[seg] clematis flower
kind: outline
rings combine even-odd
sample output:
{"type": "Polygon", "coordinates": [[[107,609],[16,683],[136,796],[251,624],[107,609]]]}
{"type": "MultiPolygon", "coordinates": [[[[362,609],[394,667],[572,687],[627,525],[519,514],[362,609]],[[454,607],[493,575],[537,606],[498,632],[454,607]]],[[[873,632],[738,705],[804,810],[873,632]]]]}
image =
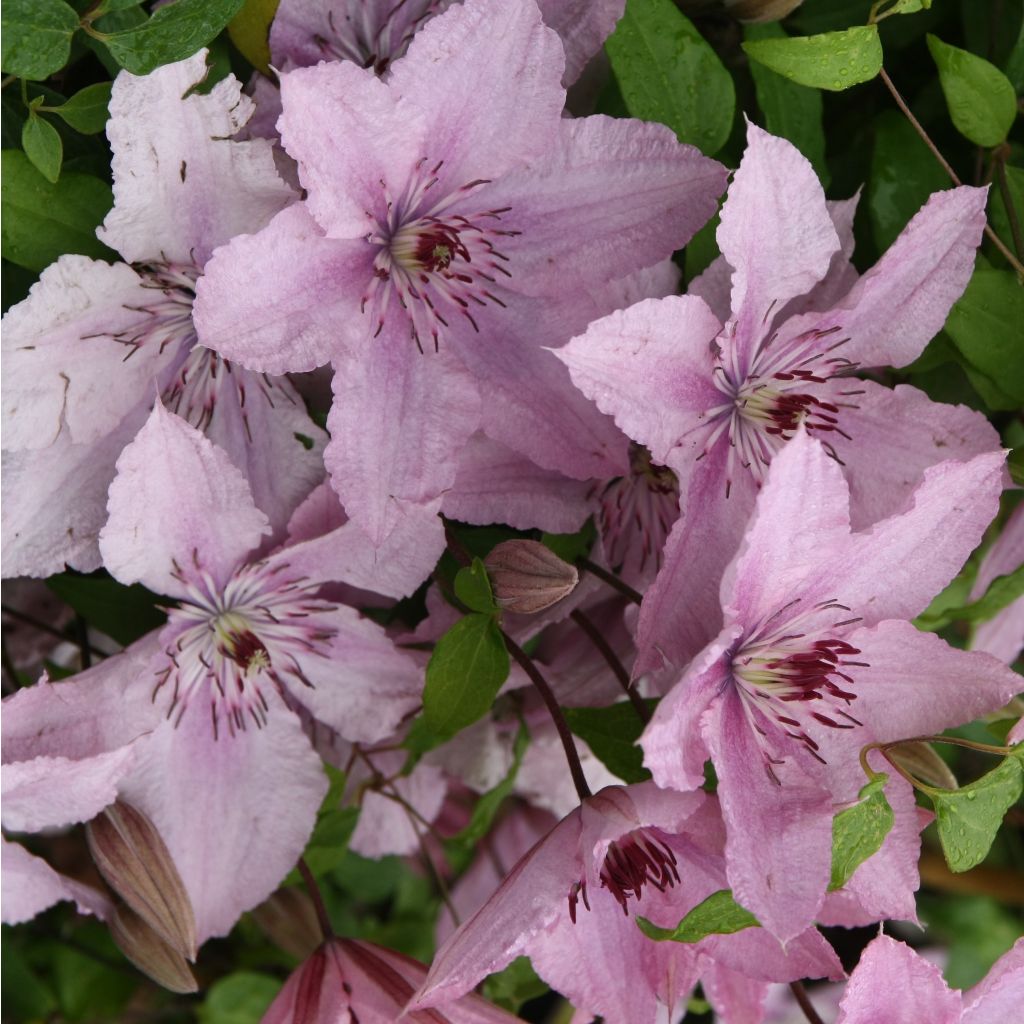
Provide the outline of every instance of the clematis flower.
{"type": "Polygon", "coordinates": [[[414,662],[395,648],[379,626],[318,595],[325,578],[366,585],[358,561],[369,551],[360,536],[334,531],[263,558],[253,558],[269,528],[266,516],[255,507],[247,482],[225,453],[158,403],[140,433],[121,455],[100,545],[108,570],[123,583],[139,582],[173,599],[166,626],[69,681],[24,689],[5,702],[3,756],[7,763],[67,757],[67,776],[74,779],[81,763],[130,747],[134,761],[116,781],[117,794],[152,820],[174,860],[194,908],[198,940],[226,933],[242,912],[267,898],[302,852],[327,786],[320,759],[303,730],[303,722],[319,722],[351,742],[378,742],[420,703],[421,673],[414,662]]]}
{"type": "Polygon", "coordinates": [[[619,475],[625,462],[625,438],[578,393],[546,346],[559,344],[609,307],[604,285],[664,260],[712,214],[725,171],[661,126],[605,118],[563,119],[562,46],[531,0],[469,0],[428,21],[384,80],[346,60],[283,74],[281,139],[296,161],[307,199],[284,210],[260,233],[239,237],[216,254],[197,287],[196,319],[202,343],[254,370],[277,373],[333,363],[335,396],[325,460],[347,513],[380,545],[401,518],[415,518],[434,531],[441,497],[455,479],[459,452],[477,429],[540,465],[578,479],[619,475]]]}
{"type": "MultiPolygon", "coordinates": [[[[333,0],[327,4],[314,0],[283,0],[277,10],[269,35],[272,63],[276,68],[305,67],[326,60],[349,60],[382,76],[404,54],[417,31],[430,19],[450,7],[454,0],[333,0]]],[[[559,34],[565,49],[565,70],[562,81],[567,87],[576,81],[588,60],[598,52],[624,11],[625,0],[540,0],[538,5],[545,23],[559,34]]]]}
{"type": "Polygon", "coordinates": [[[1024,939],[1020,940],[995,963],[985,978],[971,990],[963,992],[949,988],[938,969],[905,944],[885,935],[879,935],[866,948],[846,987],[836,1024],[873,1024],[883,1021],[899,1024],[926,1020],[931,1024],[1005,1024],[1017,1018],[1024,1003],[1024,939]]]}
{"type": "Polygon", "coordinates": [[[808,161],[790,143],[749,124],[747,149],[730,187],[717,235],[722,257],[692,284],[689,295],[642,302],[600,320],[555,354],[569,367],[574,383],[678,479],[682,510],[665,546],[664,567],[645,597],[638,624],[638,673],[657,669],[665,660],[680,669],[714,636],[721,624],[715,588],[738,543],[771,460],[803,423],[845,470],[851,491],[853,524],[857,529],[899,510],[927,467],[951,458],[963,460],[999,447],[998,435],[981,415],[964,407],[938,404],[906,384],[890,389],[855,375],[863,368],[908,365],[940,327],[968,281],[984,224],[985,190],[963,187],[933,195],[879,262],[860,278],[849,261],[855,200],[829,205],[808,161]]]}
{"type": "MultiPolygon", "coordinates": [[[[970,594],[970,600],[980,599],[995,579],[1018,570],[1024,563],[1024,503],[1015,509],[1006,522],[999,536],[985,555],[970,594]]],[[[1014,663],[1024,647],[1024,596],[1020,596],[1002,609],[991,619],[978,625],[973,631],[971,649],[984,651],[1010,664],[1014,663]]]]}
{"type": "MultiPolygon", "coordinates": [[[[702,784],[706,759],[713,760],[728,834],[726,845],[729,883],[738,901],[783,941],[797,935],[819,914],[829,881],[833,812],[854,799],[863,780],[858,758],[863,745],[935,733],[1000,707],[1021,688],[1021,678],[989,655],[960,651],[909,623],[957,573],[998,508],[1003,454],[995,453],[929,468],[905,510],[862,532],[850,532],[850,490],[836,461],[802,427],[772,462],[742,547],[727,570],[721,588],[722,629],[660,703],[640,741],[656,783],[684,790],[702,784]]],[[[917,887],[918,820],[907,784],[893,778],[886,791],[898,821],[889,839],[896,860],[881,880],[866,863],[864,898],[882,903],[904,891],[905,913],[913,914],[912,892],[917,887]]]]}
{"type": "Polygon", "coordinates": [[[142,78],[122,72],[113,86],[108,133],[112,147],[115,203],[98,235],[126,261],[113,264],[68,254],[46,269],[26,300],[12,308],[3,320],[4,575],[47,575],[69,566],[88,571],[100,566],[97,540],[118,455],[143,424],[156,396],[208,435],[249,479],[257,503],[279,532],[298,503],[321,478],[323,433],[308,417],[301,399],[287,378],[259,375],[233,365],[197,343],[191,316],[196,281],[212,251],[242,230],[257,230],[295,197],[277,175],[268,141],[231,141],[254,109],[230,75],[204,95],[195,90],[207,75],[206,50],[185,61],[164,66],[142,78]]]}
{"type": "Polygon", "coordinates": [[[410,957],[367,941],[333,938],[325,942],[290,976],[262,1019],[261,1024],[390,1024],[399,1020],[414,1024],[521,1024],[519,1018],[494,1006],[475,994],[469,994],[440,1013],[435,1011],[403,1014],[402,1009],[426,975],[425,965],[410,957]]]}
{"type": "Polygon", "coordinates": [[[638,913],[663,926],[674,927],[689,910],[726,885],[721,852],[724,835],[715,799],[703,793],[676,793],[645,783],[628,787],[611,786],[584,801],[520,859],[490,899],[444,943],[410,1009],[445,1005],[518,956],[528,954],[541,977],[579,1008],[611,1020],[640,1024],[673,1017],[700,978],[709,998],[728,1021],[744,1021],[743,1010],[760,1003],[769,982],[824,975],[839,977],[843,972],[829,944],[813,928],[794,938],[786,950],[763,929],[713,936],[692,945],[653,942],[641,932],[633,917],[638,913]]]}

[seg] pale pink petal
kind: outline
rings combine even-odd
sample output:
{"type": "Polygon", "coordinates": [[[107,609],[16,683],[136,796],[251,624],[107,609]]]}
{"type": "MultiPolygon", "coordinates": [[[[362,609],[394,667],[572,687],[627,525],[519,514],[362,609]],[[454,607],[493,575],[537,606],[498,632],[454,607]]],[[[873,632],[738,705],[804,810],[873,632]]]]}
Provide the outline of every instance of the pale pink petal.
{"type": "Polygon", "coordinates": [[[1015,572],[1024,561],[1024,502],[1017,505],[1004,524],[998,536],[986,552],[979,568],[970,592],[970,600],[978,600],[983,596],[997,577],[1015,572]]]}
{"type": "Polygon", "coordinates": [[[161,834],[186,887],[195,912],[198,941],[227,934],[242,913],[263,901],[278,885],[302,853],[315,822],[317,810],[328,786],[319,757],[313,751],[296,716],[280,703],[270,708],[265,726],[229,734],[222,730],[216,739],[205,706],[191,707],[176,727],[167,721],[140,751],[135,770],[122,786],[122,797],[147,814],[161,834]]]}
{"type": "Polygon", "coordinates": [[[243,231],[257,230],[295,197],[291,189],[277,176],[270,141],[260,139],[238,142],[231,139],[248,120],[254,109],[252,101],[241,93],[241,82],[229,75],[205,95],[193,90],[207,75],[206,49],[185,60],[163,66],[143,78],[122,72],[114,82],[107,132],[112,147],[115,205],[97,235],[130,262],[171,261],[202,266],[216,247],[243,231]]]}
{"type": "Polygon", "coordinates": [[[369,326],[359,310],[358,297],[372,279],[373,249],[362,239],[355,241],[328,239],[301,203],[285,209],[257,234],[237,236],[208,262],[196,286],[194,322],[201,343],[253,370],[271,373],[310,370],[329,361],[337,349],[349,342],[366,341],[369,326]]]}
{"type": "Polygon", "coordinates": [[[51,683],[44,679],[33,686],[21,689],[3,701],[2,730],[2,755],[4,764],[46,756],[82,761],[125,746],[150,735],[164,721],[165,711],[151,700],[157,679],[154,659],[160,655],[159,634],[154,631],[119,654],[112,656],[65,682],[51,683]]]}
{"type": "MultiPolygon", "coordinates": [[[[515,792],[527,800],[535,807],[549,811],[559,817],[566,815],[579,805],[579,796],[565,767],[565,751],[553,727],[544,722],[531,729],[531,742],[524,755],[515,783],[515,792]]],[[[622,780],[609,771],[582,740],[575,738],[574,742],[585,778],[592,792],[596,793],[608,786],[621,785],[622,780]]]]}
{"type": "Polygon", "coordinates": [[[97,537],[107,517],[108,488],[115,475],[117,458],[145,422],[150,403],[144,400],[109,434],[93,443],[77,445],[65,434],[45,450],[3,452],[2,559],[4,576],[46,576],[63,571],[66,566],[88,573],[102,566],[97,537]]]}
{"type": "Polygon", "coordinates": [[[963,995],[966,1004],[960,1024],[1007,1024],[1024,1004],[1024,938],[1019,940],[996,962],[982,981],[963,995]]]}
{"type": "Polygon", "coordinates": [[[700,429],[707,410],[723,403],[724,395],[714,387],[710,346],[722,326],[703,301],[691,296],[649,299],[596,321],[581,335],[553,353],[569,367],[574,384],[604,412],[612,416],[626,434],[647,447],[656,463],[673,466],[687,457],[704,442],[707,431],[700,429]]]}
{"type": "Polygon", "coordinates": [[[840,249],[840,241],[825,204],[823,189],[810,163],[789,141],[770,135],[748,121],[746,149],[722,209],[717,238],[721,252],[733,270],[731,307],[739,322],[739,335],[750,337],[761,328],[771,310],[783,308],[791,299],[809,292],[827,273],[833,256],[840,249]]]}
{"type": "MultiPolygon", "coordinates": [[[[815,321],[822,328],[837,326],[851,339],[843,354],[865,367],[890,365],[900,367],[914,360],[942,326],[954,302],[960,297],[973,271],[975,255],[985,222],[984,213],[988,190],[965,186],[933,194],[876,265],[862,276],[834,310],[815,321]]],[[[815,317],[812,313],[787,325],[785,333],[803,331],[815,317]]]]}
{"type": "Polygon", "coordinates": [[[975,627],[971,640],[971,649],[987,653],[1008,664],[1012,664],[1018,657],[1024,647],[1024,598],[1019,598],[998,613],[991,619],[975,627]]]}
{"type": "MultiPolygon", "coordinates": [[[[972,601],[983,596],[995,578],[1012,572],[1024,562],[1024,504],[1019,504],[1006,522],[1001,532],[987,552],[980,566],[970,594],[972,601]]],[[[986,652],[1009,664],[1014,662],[1024,647],[1024,596],[999,611],[992,619],[977,626],[973,633],[970,645],[972,649],[986,652]]]]}
{"type": "Polygon", "coordinates": [[[328,421],[332,438],[325,452],[327,466],[348,515],[368,533],[373,544],[379,547],[403,516],[434,517],[439,508],[441,496],[454,482],[459,452],[478,425],[481,407],[478,387],[447,348],[421,354],[409,338],[396,329],[373,339],[359,356],[338,362],[334,379],[335,398],[328,421]]]}
{"type": "Polygon", "coordinates": [[[287,542],[291,548],[306,541],[317,539],[337,529],[349,521],[335,491],[327,480],[313,490],[295,511],[288,523],[287,542]]]}
{"type": "Polygon", "coordinates": [[[484,977],[500,969],[528,950],[535,936],[566,911],[570,888],[580,881],[580,816],[575,813],[564,819],[515,866],[495,893],[437,952],[429,973],[411,1008],[441,1005],[470,990],[484,977]]]}
{"type": "Polygon", "coordinates": [[[756,916],[760,924],[785,943],[810,927],[821,905],[830,875],[832,836],[832,802],[829,793],[803,773],[798,759],[786,749],[787,761],[773,766],[779,781],[768,776],[766,758],[775,752],[762,749],[736,689],[727,690],[702,720],[702,731],[719,779],[718,792],[727,829],[726,852],[728,880],[736,900],[756,916]]]}
{"type": "Polygon", "coordinates": [[[731,303],[731,284],[733,271],[724,256],[717,256],[703,272],[692,280],[687,287],[686,294],[702,299],[723,324],[730,319],[732,310],[731,303]]]}
{"type": "Polygon", "coordinates": [[[3,449],[40,449],[52,444],[64,429],[76,445],[96,441],[112,431],[140,401],[153,399],[157,391],[156,376],[178,356],[178,346],[132,345],[131,338],[142,334],[153,315],[141,308],[151,303],[153,292],[132,268],[124,264],[112,265],[77,255],[65,255],[46,269],[25,300],[10,309],[3,319],[3,449]]]}
{"type": "Polygon", "coordinates": [[[80,913],[105,917],[110,905],[100,892],[57,873],[44,860],[31,854],[19,844],[0,838],[2,854],[2,892],[0,898],[3,909],[2,922],[11,925],[26,922],[57,902],[66,900],[75,902],[80,913]]]}
{"type": "Polygon", "coordinates": [[[461,453],[453,487],[443,496],[441,511],[447,517],[475,524],[504,523],[518,530],[539,529],[554,533],[572,533],[579,529],[591,511],[589,497],[593,482],[573,480],[555,471],[542,468],[506,446],[478,432],[471,438],[461,453]]]}
{"type": "MultiPolygon", "coordinates": [[[[280,77],[283,112],[279,125],[285,150],[298,162],[300,178],[309,195],[308,210],[330,238],[355,239],[377,230],[376,215],[386,216],[386,198],[399,199],[422,154],[426,129],[417,110],[408,102],[399,102],[396,92],[370,70],[361,68],[348,60],[294,70],[280,77]]],[[[436,162],[444,158],[445,150],[439,146],[425,157],[436,162]]]]}
{"type": "MultiPolygon", "coordinates": [[[[842,427],[852,440],[830,434],[830,441],[842,462],[850,491],[850,512],[853,529],[860,530],[901,510],[928,467],[947,460],[965,461],[985,452],[996,452],[1000,447],[999,436],[983,415],[964,406],[952,406],[931,401],[924,393],[908,385],[899,385],[894,389],[885,388],[869,380],[859,380],[854,387],[862,393],[851,399],[856,406],[842,410],[842,427]]],[[[851,384],[848,380],[837,389],[848,390],[851,384]]]]}
{"type": "Polygon", "coordinates": [[[694,147],[679,145],[673,132],[662,125],[599,116],[559,121],[560,141],[548,155],[527,167],[514,169],[481,192],[491,207],[511,207],[502,222],[524,233],[516,246],[513,267],[515,286],[533,294],[554,294],[585,283],[600,284],[662,261],[687,242],[701,225],[713,215],[727,175],[723,166],[702,156],[694,147]]]}
{"type": "Polygon", "coordinates": [[[363,743],[379,741],[393,733],[403,718],[422,704],[423,672],[411,658],[397,649],[380,626],[360,616],[354,609],[339,605],[330,615],[330,628],[335,631],[324,650],[297,659],[304,677],[312,685],[291,687],[292,697],[311,712],[315,719],[326,724],[346,740],[363,743]]]}
{"type": "Polygon", "coordinates": [[[885,621],[870,629],[859,629],[845,638],[861,652],[856,657],[869,665],[857,670],[854,688],[857,696],[851,713],[869,724],[874,739],[881,742],[933,734],[976,719],[1003,706],[1012,697],[1024,690],[1024,680],[1004,663],[984,653],[955,649],[933,633],[921,632],[905,621],[885,621]]]}
{"type": "Polygon", "coordinates": [[[556,139],[566,95],[560,84],[564,67],[563,48],[556,34],[544,25],[535,3],[508,3],[503,0],[466,0],[427,22],[416,34],[404,58],[393,64],[387,83],[404,106],[418,114],[426,129],[422,155],[427,161],[446,161],[438,173],[441,185],[454,189],[479,178],[492,179],[510,167],[526,163],[544,153],[556,139]]]}
{"type": "Polygon", "coordinates": [[[565,71],[562,81],[567,86],[575,82],[591,57],[598,53],[624,12],[626,0],[538,0],[544,22],[559,34],[565,50],[565,71]]]}
{"type": "Polygon", "coordinates": [[[915,953],[909,946],[885,935],[879,935],[865,950],[846,987],[836,1024],[879,1024],[883,1021],[901,1022],[926,1021],[930,1024],[958,1024],[961,1019],[961,993],[949,989],[938,968],[915,953]]]}
{"type": "Polygon", "coordinates": [[[117,460],[118,475],[110,487],[109,519],[100,536],[100,547],[107,569],[124,583],[142,582],[156,593],[179,595],[184,585],[182,575],[206,571],[221,586],[245,554],[256,547],[269,528],[265,515],[254,506],[248,483],[223,452],[181,418],[169,412],[158,402],[142,430],[117,460]]]}
{"type": "Polygon", "coordinates": [[[701,971],[701,982],[703,991],[719,1019],[725,1024],[760,1024],[765,1018],[765,1000],[768,994],[769,983],[750,977],[743,972],[732,970],[720,964],[712,962],[701,971]]]}
{"type": "Polygon", "coordinates": [[[89,820],[117,799],[119,783],[131,769],[135,756],[134,747],[126,746],[74,761],[64,757],[42,756],[5,765],[3,771],[3,825],[6,830],[18,832],[37,832],[47,828],[60,828],[89,820]]]}

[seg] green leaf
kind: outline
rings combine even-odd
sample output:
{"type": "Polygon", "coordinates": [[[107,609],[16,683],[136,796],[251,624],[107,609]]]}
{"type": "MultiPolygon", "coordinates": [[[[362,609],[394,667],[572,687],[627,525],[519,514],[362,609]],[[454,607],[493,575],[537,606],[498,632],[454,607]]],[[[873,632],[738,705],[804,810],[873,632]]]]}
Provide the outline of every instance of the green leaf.
{"type": "Polygon", "coordinates": [[[868,190],[868,204],[874,239],[879,250],[883,251],[891,245],[912,217],[935,191],[948,187],[949,181],[939,164],[904,116],[896,110],[886,110],[874,120],[874,141],[868,190]]]}
{"type": "Polygon", "coordinates": [[[493,616],[476,613],[471,613],[456,623],[437,642],[426,671],[426,682],[423,696],[425,717],[430,728],[437,734],[449,737],[476,721],[487,712],[509,672],[509,657],[499,628],[493,616]]]}
{"type": "Polygon", "coordinates": [[[1024,448],[1018,447],[1010,451],[1007,464],[1013,482],[1018,486],[1024,487],[1024,448]]]}
{"type": "Polygon", "coordinates": [[[244,57],[259,71],[267,73],[270,59],[269,40],[269,31],[278,7],[280,0],[244,0],[242,8],[229,24],[228,31],[231,40],[244,57]]]}
{"type": "Polygon", "coordinates": [[[282,982],[268,975],[242,970],[223,976],[211,986],[197,1012],[199,1024],[258,1024],[281,987],[282,982]]]}
{"type": "MultiPolygon", "coordinates": [[[[645,725],[630,702],[622,702],[601,708],[585,707],[563,709],[565,717],[572,731],[586,743],[596,757],[614,774],[627,783],[641,782],[650,778],[650,774],[642,765],[643,756],[640,748],[635,745],[645,725]]],[[[656,702],[647,700],[648,707],[653,709],[656,702]]]]}
{"type": "Polygon", "coordinates": [[[25,935],[11,932],[9,926],[4,926],[2,943],[4,955],[0,960],[1,982],[4,994],[4,1016],[14,1020],[28,1021],[49,1019],[57,1008],[55,996],[28,963],[21,948],[16,944],[19,940],[24,943],[25,935]]]}
{"type": "Polygon", "coordinates": [[[101,41],[123,68],[136,75],[146,75],[161,65],[186,59],[206,45],[224,29],[241,7],[242,0],[178,0],[160,8],[146,22],[136,27],[105,35],[101,41]]]}
{"type": "Polygon", "coordinates": [[[953,872],[965,872],[985,860],[1006,812],[1020,796],[1024,785],[1024,745],[1020,745],[998,767],[976,781],[957,790],[946,791],[932,790],[928,792],[935,809],[938,832],[947,863],[953,872]]]}
{"type": "Polygon", "coordinates": [[[889,777],[881,773],[865,785],[858,794],[859,802],[836,815],[833,820],[832,853],[832,862],[829,892],[839,889],[846,884],[860,865],[879,850],[894,824],[894,814],[884,794],[884,787],[889,777]]]}
{"type": "MultiPolygon", "coordinates": [[[[993,229],[1010,249],[1014,249],[1014,241],[1009,212],[1001,183],[993,186],[990,193],[989,211],[989,220],[993,229]]],[[[1017,167],[1005,165],[1005,186],[1018,221],[1018,229],[1024,232],[1024,169],[1017,167]]]]}
{"type": "Polygon", "coordinates": [[[120,1020],[126,1004],[138,987],[138,976],[116,969],[126,963],[104,927],[99,922],[89,921],[73,931],[74,947],[56,941],[48,958],[55,993],[60,1004],[59,1018],[68,1021],[120,1020]]]}
{"type": "Polygon", "coordinates": [[[732,79],[711,47],[671,0],[628,0],[625,13],[605,46],[628,111],[636,117],[660,122],[672,128],[681,141],[696,145],[707,155],[713,155],[724,145],[730,133],[735,105],[735,92],[732,79]]]}
{"type": "Polygon", "coordinates": [[[954,613],[954,617],[974,623],[986,622],[1024,594],[1024,564],[1010,573],[995,578],[981,598],[959,609],[954,613]]]}
{"type": "Polygon", "coordinates": [[[1024,322],[1024,290],[1012,272],[992,269],[977,269],[973,275],[964,293],[951,310],[945,329],[969,364],[998,384],[1000,390],[1019,403],[1024,403],[1024,347],[1021,343],[1020,325],[1024,322]]]}
{"type": "Polygon", "coordinates": [[[66,573],[51,577],[46,581],[48,587],[77,612],[92,626],[122,644],[128,645],[150,631],[164,624],[166,617],[156,606],[157,597],[139,584],[127,586],[107,577],[83,576],[66,573]]]}
{"type": "Polygon", "coordinates": [[[1017,106],[1013,85],[994,65],[970,52],[947,44],[932,34],[927,34],[927,41],[930,52],[938,68],[940,81],[953,122],[959,132],[976,145],[990,148],[1003,142],[1016,116],[1017,106]]]}
{"type": "Polygon", "coordinates": [[[930,9],[932,0],[895,0],[895,3],[881,10],[879,13],[885,15],[908,14],[916,13],[922,10],[930,9]]]}
{"type": "Polygon", "coordinates": [[[477,556],[470,566],[460,569],[456,575],[454,583],[455,596],[471,611],[489,614],[497,613],[499,609],[494,600],[490,582],[483,561],[477,556]]]}
{"type": "Polygon", "coordinates": [[[514,960],[503,970],[490,976],[484,983],[484,994],[488,1000],[512,1013],[518,1013],[523,1003],[543,995],[549,991],[548,985],[537,976],[528,958],[523,955],[514,960]]]}
{"type": "Polygon", "coordinates": [[[112,82],[104,82],[85,87],[60,106],[48,109],[59,116],[74,129],[84,134],[94,134],[103,131],[108,118],[108,108],[112,86],[112,82]]]}
{"type": "Polygon", "coordinates": [[[830,32],[812,36],[744,42],[742,47],[750,57],[781,75],[802,85],[833,91],[840,91],[874,78],[881,69],[883,55],[876,25],[854,27],[840,32],[830,32]]]}
{"type": "Polygon", "coordinates": [[[56,183],[59,177],[63,156],[63,145],[57,130],[44,118],[33,111],[23,126],[21,140],[24,151],[33,164],[49,182],[56,183]]]}
{"type": "Polygon", "coordinates": [[[643,917],[637,916],[637,923],[643,933],[655,941],[672,941],[684,943],[696,943],[713,934],[733,934],[751,927],[759,927],[759,922],[751,913],[735,902],[731,890],[725,889],[712,894],[686,914],[674,929],[658,927],[643,917]]]}
{"type": "Polygon", "coordinates": [[[23,152],[7,149],[2,155],[2,236],[4,257],[30,270],[41,271],[63,253],[74,252],[100,258],[114,255],[95,236],[95,231],[112,204],[112,191],[106,183],[89,175],[66,171],[57,183],[48,182],[23,152]]]}
{"type": "MultiPolygon", "coordinates": [[[[754,82],[758,105],[764,116],[766,130],[787,139],[795,145],[812,164],[819,178],[826,184],[828,174],[825,162],[825,137],[822,122],[823,105],[821,92],[796,83],[755,61],[749,65],[754,82]]],[[[778,23],[744,25],[745,40],[788,39],[787,35],[778,23]]]]}
{"type": "Polygon", "coordinates": [[[79,16],[69,5],[59,0],[4,0],[0,13],[0,26],[2,30],[2,57],[0,63],[5,73],[32,80],[44,79],[64,66],[69,57],[72,36],[79,26],[79,16]]]}

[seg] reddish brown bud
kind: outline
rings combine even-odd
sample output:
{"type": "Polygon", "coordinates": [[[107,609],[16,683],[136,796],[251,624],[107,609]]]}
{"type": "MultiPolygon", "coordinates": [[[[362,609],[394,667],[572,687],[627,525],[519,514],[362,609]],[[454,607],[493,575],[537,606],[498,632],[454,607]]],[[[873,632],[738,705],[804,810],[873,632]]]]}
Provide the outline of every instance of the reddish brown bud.
{"type": "Polygon", "coordinates": [[[759,23],[779,20],[789,15],[803,0],[725,0],[726,11],[741,21],[759,23]]]}
{"type": "Polygon", "coordinates": [[[140,917],[123,904],[117,907],[109,924],[110,932],[115,942],[131,963],[162,987],[176,993],[184,994],[197,992],[198,987],[185,959],[180,953],[173,949],[140,917]]]}
{"type": "Polygon", "coordinates": [[[305,890],[297,886],[290,886],[279,889],[250,913],[254,921],[269,939],[282,950],[300,960],[310,957],[324,939],[313,902],[305,890]]]}
{"type": "Polygon", "coordinates": [[[185,958],[194,961],[196,954],[196,927],[190,900],[169,851],[152,822],[142,812],[119,799],[88,824],[86,830],[89,847],[96,865],[106,881],[129,907],[151,927],[163,941],[185,958]]]}
{"type": "Polygon", "coordinates": [[[530,614],[544,610],[571,593],[578,583],[578,573],[575,567],[565,562],[540,542],[529,540],[510,540],[497,545],[484,560],[497,605],[513,613],[530,614]]]}
{"type": "Polygon", "coordinates": [[[887,752],[894,762],[925,784],[946,789],[959,789],[958,781],[949,767],[929,743],[913,741],[899,744],[888,748],[887,752]]]}

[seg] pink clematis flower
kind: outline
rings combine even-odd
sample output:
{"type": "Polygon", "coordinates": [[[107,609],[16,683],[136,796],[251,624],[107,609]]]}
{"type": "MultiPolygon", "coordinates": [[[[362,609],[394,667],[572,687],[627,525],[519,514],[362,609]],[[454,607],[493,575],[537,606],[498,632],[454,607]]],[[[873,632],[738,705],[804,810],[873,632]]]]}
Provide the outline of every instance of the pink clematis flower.
{"type": "Polygon", "coordinates": [[[950,989],[938,969],[905,944],[885,935],[879,935],[865,950],[846,987],[836,1024],[913,1024],[918,1021],[927,1021],[931,1024],[1006,1024],[1019,1019],[1024,1002],[1024,939],[1020,940],[994,964],[987,976],[974,988],[966,992],[950,989]]]}
{"type": "MultiPolygon", "coordinates": [[[[310,66],[325,60],[348,60],[382,75],[404,54],[416,33],[425,23],[451,6],[454,0],[332,0],[328,3],[311,0],[282,0],[271,28],[269,39],[273,66],[281,69],[310,66]]],[[[544,23],[559,34],[565,50],[565,70],[562,80],[566,87],[576,81],[588,60],[598,52],[624,11],[625,0],[538,0],[544,23]]]]}
{"type": "Polygon", "coordinates": [[[998,436],[983,416],[964,407],[936,404],[911,386],[888,388],[853,375],[862,368],[909,364],[941,326],[968,281],[984,224],[985,190],[964,187],[933,195],[877,265],[859,279],[849,261],[855,200],[829,204],[809,163],[790,143],[748,125],[748,147],[731,184],[717,235],[723,256],[692,284],[689,295],[642,302],[602,319],[555,354],[569,367],[574,383],[679,479],[682,512],[665,546],[663,571],[646,594],[638,625],[639,673],[658,668],[664,660],[681,669],[715,634],[721,623],[715,588],[739,541],[770,462],[802,422],[844,468],[851,487],[853,526],[860,528],[898,510],[929,465],[998,449],[998,436]]]}
{"type": "Polygon", "coordinates": [[[156,395],[225,450],[249,480],[257,503],[279,532],[298,503],[323,475],[321,451],[325,435],[307,416],[302,400],[286,377],[272,378],[232,365],[197,343],[191,316],[196,281],[212,251],[242,230],[256,230],[294,199],[294,192],[278,178],[268,141],[231,141],[254,110],[233,76],[222,80],[205,96],[194,91],[208,73],[205,50],[187,60],[162,67],[143,78],[122,72],[114,83],[107,129],[112,148],[115,203],[98,235],[126,261],[112,264],[68,254],[46,269],[26,300],[9,310],[3,320],[4,575],[48,575],[69,565],[87,571],[100,566],[97,537],[105,517],[106,496],[118,455],[143,424],[156,395]]]}
{"type": "Polygon", "coordinates": [[[610,307],[605,285],[665,259],[712,213],[725,170],[678,141],[664,126],[601,117],[563,120],[562,47],[532,0],[467,0],[426,23],[384,80],[346,60],[282,75],[282,138],[309,197],[283,211],[261,233],[237,238],[214,256],[197,288],[196,317],[202,343],[254,370],[276,373],[333,363],[335,398],[325,459],[346,511],[379,545],[401,518],[415,518],[436,532],[435,511],[456,477],[458,454],[477,428],[539,464],[579,479],[619,475],[625,463],[625,438],[573,388],[566,371],[543,346],[558,345],[610,307]]]}
{"type": "MultiPolygon", "coordinates": [[[[423,676],[414,662],[395,648],[379,626],[318,595],[325,578],[365,585],[373,581],[358,560],[368,551],[361,536],[335,531],[256,560],[252,557],[268,530],[267,517],[255,507],[245,477],[202,434],[157,404],[139,435],[121,454],[100,544],[107,569],[123,583],[139,582],[175,600],[165,627],[69,681],[22,690],[4,703],[3,756],[6,763],[64,757],[69,778],[122,748],[131,748],[132,765],[115,780],[117,793],[148,816],[164,838],[194,906],[199,940],[226,933],[242,912],[266,898],[302,853],[327,785],[320,761],[302,725],[320,722],[347,740],[373,743],[386,737],[419,703],[423,676]]],[[[110,780],[103,780],[102,798],[110,802],[110,780]]]]}
{"type": "Polygon", "coordinates": [[[647,1024],[676,1014],[700,978],[715,1007],[733,1022],[749,1019],[751,1007],[759,1006],[769,982],[812,976],[840,977],[843,971],[828,943],[813,928],[794,938],[786,950],[762,928],[725,936],[717,934],[692,945],[652,942],[639,930],[633,914],[641,914],[660,925],[674,927],[687,912],[711,894],[726,887],[721,851],[724,835],[716,800],[702,793],[681,794],[648,784],[609,787],[584,801],[520,860],[488,901],[443,944],[411,1008],[443,1006],[519,955],[529,955],[538,973],[576,1006],[611,1020],[647,1024]]]}
{"type": "MultiPolygon", "coordinates": [[[[1024,562],[1024,502],[1011,513],[998,537],[985,555],[970,594],[971,601],[982,597],[996,578],[1017,571],[1024,562]]],[[[1020,596],[1002,609],[990,620],[979,624],[974,630],[970,645],[972,649],[984,651],[1010,664],[1014,663],[1024,647],[1024,596],[1020,596]]]]}
{"type": "MultiPolygon", "coordinates": [[[[743,545],[724,575],[720,597],[724,626],[659,705],[640,741],[656,783],[685,790],[702,784],[706,759],[714,762],[728,835],[726,846],[729,882],[738,900],[783,941],[801,932],[819,914],[829,881],[833,809],[854,799],[863,780],[857,757],[865,744],[934,733],[1000,707],[1021,688],[1021,678],[991,656],[955,650],[933,634],[920,632],[909,622],[958,571],[998,508],[1003,456],[999,452],[929,468],[905,510],[858,534],[850,531],[850,494],[841,468],[802,427],[771,464],[743,545]]],[[[893,778],[886,791],[897,812],[897,824],[886,843],[893,862],[880,879],[873,857],[855,874],[850,887],[890,916],[913,916],[912,892],[917,886],[918,821],[909,787],[893,778]]]]}

